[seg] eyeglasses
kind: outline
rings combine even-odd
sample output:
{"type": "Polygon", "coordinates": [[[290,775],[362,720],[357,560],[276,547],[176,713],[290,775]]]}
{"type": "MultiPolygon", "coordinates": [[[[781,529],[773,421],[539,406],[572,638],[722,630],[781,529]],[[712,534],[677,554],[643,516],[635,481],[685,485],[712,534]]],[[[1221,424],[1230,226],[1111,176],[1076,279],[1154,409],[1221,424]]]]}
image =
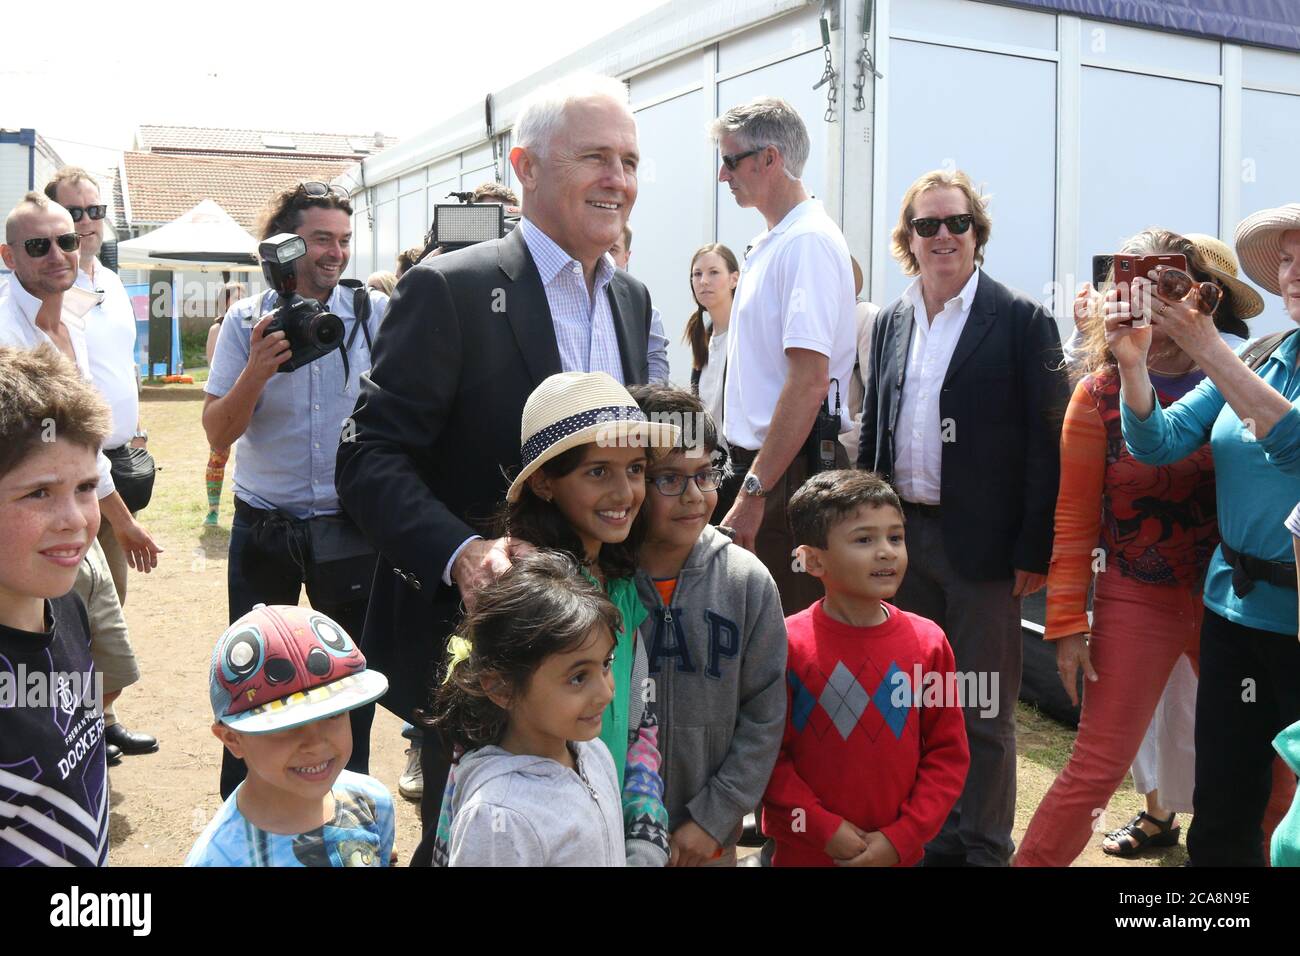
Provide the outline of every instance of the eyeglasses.
{"type": "Polygon", "coordinates": [[[100,204],[82,207],[80,206],[71,206],[65,207],[69,213],[74,223],[80,222],[84,215],[91,220],[100,220],[106,217],[107,205],[100,204]]]}
{"type": "Polygon", "coordinates": [[[927,217],[910,219],[910,224],[919,237],[928,238],[935,236],[941,223],[946,226],[952,235],[961,235],[968,231],[973,222],[973,214],[961,214],[941,218],[927,217]]]}
{"type": "Polygon", "coordinates": [[[1156,282],[1156,292],[1161,298],[1172,301],[1182,301],[1194,288],[1198,292],[1199,304],[1199,311],[1208,316],[1213,315],[1222,301],[1223,291],[1217,284],[1208,281],[1198,282],[1193,276],[1181,270],[1172,268],[1164,268],[1159,270],[1156,282]]]}
{"type": "Polygon", "coordinates": [[[735,154],[723,155],[721,157],[722,162],[728,170],[734,171],[742,160],[762,152],[766,147],[761,147],[735,154]]]}
{"type": "Polygon", "coordinates": [[[685,492],[688,482],[693,480],[698,490],[703,493],[715,491],[720,487],[723,479],[723,473],[721,469],[711,469],[692,475],[686,475],[674,473],[665,474],[650,478],[649,481],[659,493],[667,497],[676,497],[681,495],[685,492]]]}
{"type": "Polygon", "coordinates": [[[298,183],[298,193],[313,198],[322,198],[332,193],[339,198],[346,201],[350,199],[350,195],[343,187],[336,184],[329,184],[313,181],[298,183]]]}
{"type": "Polygon", "coordinates": [[[52,240],[48,237],[33,238],[24,240],[23,245],[29,257],[36,259],[43,258],[50,250],[52,241],[56,242],[61,250],[68,252],[78,250],[82,239],[77,233],[68,233],[57,236],[52,240]]]}

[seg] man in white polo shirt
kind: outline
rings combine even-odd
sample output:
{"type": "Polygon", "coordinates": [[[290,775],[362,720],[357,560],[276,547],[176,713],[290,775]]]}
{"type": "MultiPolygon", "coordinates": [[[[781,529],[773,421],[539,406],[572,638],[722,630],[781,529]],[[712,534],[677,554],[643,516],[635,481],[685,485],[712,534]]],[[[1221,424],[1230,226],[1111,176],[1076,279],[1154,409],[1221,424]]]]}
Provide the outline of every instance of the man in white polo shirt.
{"type": "MultiPolygon", "coordinates": [[[[110,405],[113,426],[103,449],[110,461],[125,454],[129,447],[143,447],[148,435],[140,428],[138,379],[135,361],[136,324],[131,301],[117,275],[102,265],[97,256],[102,246],[107,206],[101,202],[98,184],[85,169],[71,166],[61,168],[44,187],[45,195],[69,211],[80,241],[77,287],[97,295],[98,303],[82,318],[91,380],[110,405]]],[[[98,539],[105,555],[120,604],[126,602],[128,555],[131,566],[148,573],[155,564],[159,548],[127,507],[118,510],[104,509],[98,539]]],[[[149,753],[158,750],[157,740],[151,735],[131,732],[117,720],[111,703],[105,707],[106,739],[127,754],[149,753]]]]}
{"type": "MultiPolygon", "coordinates": [[[[728,184],[739,206],[757,208],[768,228],[751,242],[735,293],[724,392],[723,430],[737,469],[723,489],[720,524],[735,531],[735,540],[758,555],[778,583],[786,615],[802,610],[822,595],[817,580],[793,568],[794,542],[785,519],[786,502],[810,474],[805,448],[823,402],[841,409],[840,432],[848,428],[847,399],[856,343],[855,298],[851,259],[844,236],[818,200],[810,198],[799,178],[810,151],[806,125],[789,104],[777,98],[762,97],[727,111],[710,127],[723,159],[718,179],[728,184]]],[[[847,467],[847,455],[835,441],[835,467],[847,467]]]]}

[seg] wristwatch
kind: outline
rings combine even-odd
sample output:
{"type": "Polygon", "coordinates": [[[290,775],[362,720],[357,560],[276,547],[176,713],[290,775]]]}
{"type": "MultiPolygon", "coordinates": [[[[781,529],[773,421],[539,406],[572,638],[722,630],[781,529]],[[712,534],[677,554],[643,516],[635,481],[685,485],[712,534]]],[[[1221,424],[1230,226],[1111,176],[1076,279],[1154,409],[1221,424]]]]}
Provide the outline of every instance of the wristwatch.
{"type": "Polygon", "coordinates": [[[137,429],[132,436],[132,440],[143,440],[147,442],[149,437],[147,430],[137,429]]]}
{"type": "Polygon", "coordinates": [[[767,492],[757,475],[751,471],[747,473],[743,481],[741,489],[747,496],[759,498],[766,496],[767,492]]]}

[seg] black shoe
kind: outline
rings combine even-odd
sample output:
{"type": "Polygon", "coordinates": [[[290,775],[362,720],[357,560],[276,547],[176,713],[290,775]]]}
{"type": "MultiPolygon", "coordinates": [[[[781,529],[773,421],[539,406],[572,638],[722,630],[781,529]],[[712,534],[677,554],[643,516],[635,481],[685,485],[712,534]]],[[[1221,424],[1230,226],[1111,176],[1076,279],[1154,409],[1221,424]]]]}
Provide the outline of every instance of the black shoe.
{"type": "Polygon", "coordinates": [[[122,750],[114,744],[110,743],[106,745],[106,757],[108,766],[114,766],[120,764],[122,757],[122,750]]]}
{"type": "Polygon", "coordinates": [[[123,754],[134,755],[146,754],[156,752],[159,748],[157,739],[150,735],[130,732],[122,724],[118,723],[105,728],[105,738],[109,744],[118,747],[123,754]]]}

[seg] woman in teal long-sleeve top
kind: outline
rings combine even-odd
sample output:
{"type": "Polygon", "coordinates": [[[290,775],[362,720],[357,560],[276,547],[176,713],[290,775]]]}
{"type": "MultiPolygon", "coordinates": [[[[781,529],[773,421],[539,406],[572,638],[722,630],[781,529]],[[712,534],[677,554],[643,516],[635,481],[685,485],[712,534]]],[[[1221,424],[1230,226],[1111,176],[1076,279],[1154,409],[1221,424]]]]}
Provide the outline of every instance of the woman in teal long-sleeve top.
{"type": "MultiPolygon", "coordinates": [[[[1164,464],[1181,460],[1209,440],[1215,460],[1220,546],[1213,556],[1205,581],[1196,721],[1196,777],[1193,820],[1187,843],[1192,865],[1222,866],[1263,865],[1261,822],[1270,791],[1273,737],[1300,718],[1300,645],[1297,641],[1296,577],[1291,538],[1283,523],[1300,496],[1300,335],[1290,334],[1255,371],[1221,340],[1195,287],[1179,302],[1157,296],[1152,281],[1135,279],[1133,307],[1113,299],[1107,305],[1107,339],[1121,372],[1121,427],[1130,452],[1143,463],[1164,464]],[[1125,324],[1135,316],[1163,329],[1207,373],[1207,379],[1176,403],[1163,409],[1156,403],[1146,368],[1151,326],[1125,324]]],[[[1282,296],[1292,321],[1300,324],[1300,204],[1253,215],[1238,228],[1237,251],[1246,272],[1260,286],[1282,296]]]]}

